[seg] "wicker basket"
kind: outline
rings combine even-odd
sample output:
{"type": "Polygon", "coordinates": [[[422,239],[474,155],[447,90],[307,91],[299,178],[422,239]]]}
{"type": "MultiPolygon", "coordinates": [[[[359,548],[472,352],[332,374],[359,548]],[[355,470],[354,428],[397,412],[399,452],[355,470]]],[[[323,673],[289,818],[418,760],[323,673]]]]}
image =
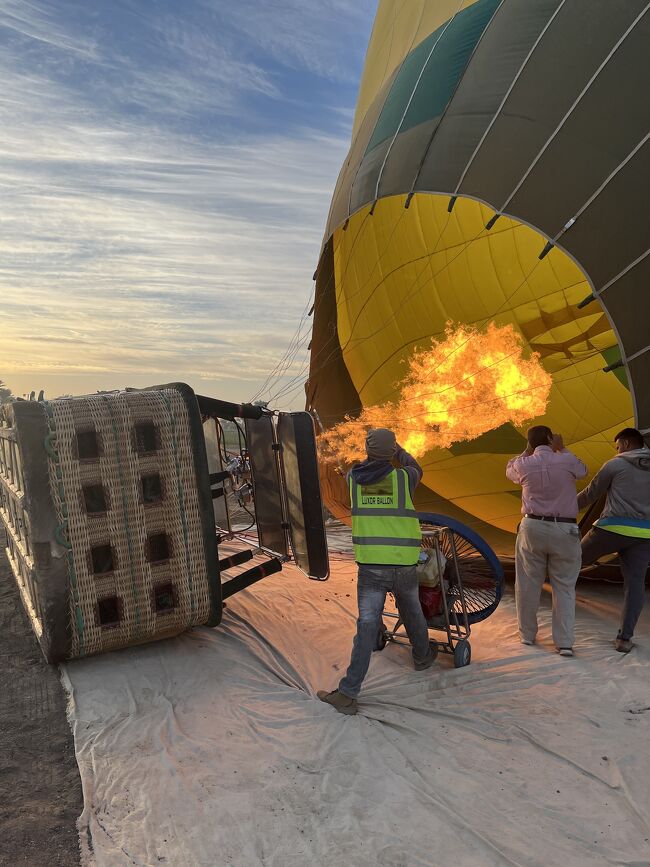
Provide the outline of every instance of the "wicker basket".
{"type": "Polygon", "coordinates": [[[52,662],[110,650],[173,635],[198,624],[216,625],[221,619],[221,589],[206,457],[200,415],[193,391],[186,385],[176,383],[148,389],[106,393],[47,402],[17,401],[6,407],[0,433],[0,513],[8,534],[7,552],[29,616],[46,658],[52,662]]]}

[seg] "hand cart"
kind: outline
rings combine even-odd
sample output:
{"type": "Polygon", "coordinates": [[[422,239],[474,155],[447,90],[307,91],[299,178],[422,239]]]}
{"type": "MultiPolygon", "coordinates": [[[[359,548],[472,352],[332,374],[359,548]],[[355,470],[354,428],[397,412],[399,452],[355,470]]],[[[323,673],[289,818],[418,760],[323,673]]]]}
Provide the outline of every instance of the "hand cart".
{"type": "MultiPolygon", "coordinates": [[[[442,641],[432,637],[431,646],[435,651],[452,655],[455,668],[471,664],[471,646],[469,640],[472,625],[489,617],[496,609],[501,598],[504,578],[502,567],[490,546],[472,530],[454,519],[443,515],[420,513],[423,550],[433,549],[433,555],[444,568],[440,570],[441,608],[440,613],[428,619],[427,623],[430,631],[443,633],[442,641]]],[[[391,631],[386,627],[380,637],[378,649],[382,649],[389,642],[409,644],[399,613],[384,609],[383,616],[397,621],[391,631]]]]}

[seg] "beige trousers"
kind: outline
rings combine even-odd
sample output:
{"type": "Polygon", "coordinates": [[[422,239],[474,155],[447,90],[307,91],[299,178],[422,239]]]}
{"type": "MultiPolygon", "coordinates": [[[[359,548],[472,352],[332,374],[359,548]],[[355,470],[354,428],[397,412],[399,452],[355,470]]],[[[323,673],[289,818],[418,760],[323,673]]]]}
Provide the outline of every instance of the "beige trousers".
{"type": "Polygon", "coordinates": [[[560,648],[573,646],[575,623],[575,586],[581,566],[581,549],[579,529],[575,524],[560,523],[523,518],[517,536],[515,554],[516,578],[515,595],[520,637],[533,642],[537,633],[537,615],[542,587],[548,577],[552,588],[552,634],[555,645],[560,648]]]}

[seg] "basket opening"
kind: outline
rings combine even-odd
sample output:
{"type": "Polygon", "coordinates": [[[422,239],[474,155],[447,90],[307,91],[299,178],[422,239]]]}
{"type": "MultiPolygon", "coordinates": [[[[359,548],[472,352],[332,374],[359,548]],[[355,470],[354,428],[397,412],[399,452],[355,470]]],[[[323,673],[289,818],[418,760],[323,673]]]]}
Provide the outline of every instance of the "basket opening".
{"type": "Polygon", "coordinates": [[[76,442],[78,459],[82,461],[87,460],[98,460],[100,456],[100,449],[99,438],[95,429],[76,431],[76,442]]]}
{"type": "Polygon", "coordinates": [[[143,503],[149,505],[157,503],[161,501],[163,497],[162,485],[159,473],[141,476],[143,503]]]}
{"type": "Polygon", "coordinates": [[[152,421],[137,423],[134,428],[136,450],[139,455],[151,453],[157,451],[158,445],[156,427],[152,421]]]}
{"type": "Polygon", "coordinates": [[[173,583],[170,582],[158,585],[154,587],[153,592],[154,609],[156,614],[162,614],[170,612],[176,607],[176,601],[174,587],[173,583]]]}
{"type": "Polygon", "coordinates": [[[147,559],[153,564],[164,562],[170,559],[170,544],[169,539],[166,533],[157,533],[149,536],[147,542],[147,559]]]}
{"type": "Polygon", "coordinates": [[[104,545],[91,547],[92,570],[94,574],[103,574],[113,572],[115,567],[115,561],[113,549],[109,543],[104,545]]]}
{"type": "Polygon", "coordinates": [[[106,497],[103,485],[99,484],[87,485],[83,487],[83,497],[85,509],[88,514],[96,514],[105,513],[107,509],[106,497]]]}
{"type": "Polygon", "coordinates": [[[98,624],[103,628],[113,627],[119,625],[121,618],[121,606],[119,598],[116,596],[108,597],[98,600],[97,605],[97,616],[98,624]]]}

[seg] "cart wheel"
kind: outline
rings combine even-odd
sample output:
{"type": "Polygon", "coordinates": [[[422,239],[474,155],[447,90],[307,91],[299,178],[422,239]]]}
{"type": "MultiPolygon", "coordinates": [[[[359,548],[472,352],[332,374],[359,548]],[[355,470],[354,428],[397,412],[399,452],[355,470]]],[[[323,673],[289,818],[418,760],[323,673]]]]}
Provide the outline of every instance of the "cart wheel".
{"type": "Polygon", "coordinates": [[[471,660],[471,647],[469,641],[462,639],[456,643],[453,651],[454,665],[457,668],[469,665],[471,660]]]}
{"type": "Polygon", "coordinates": [[[384,625],[378,632],[376,644],[374,650],[379,651],[383,650],[390,639],[389,632],[384,625]]]}
{"type": "Polygon", "coordinates": [[[434,659],[437,658],[439,651],[438,645],[436,641],[430,641],[430,649],[433,655],[434,659]]]}

